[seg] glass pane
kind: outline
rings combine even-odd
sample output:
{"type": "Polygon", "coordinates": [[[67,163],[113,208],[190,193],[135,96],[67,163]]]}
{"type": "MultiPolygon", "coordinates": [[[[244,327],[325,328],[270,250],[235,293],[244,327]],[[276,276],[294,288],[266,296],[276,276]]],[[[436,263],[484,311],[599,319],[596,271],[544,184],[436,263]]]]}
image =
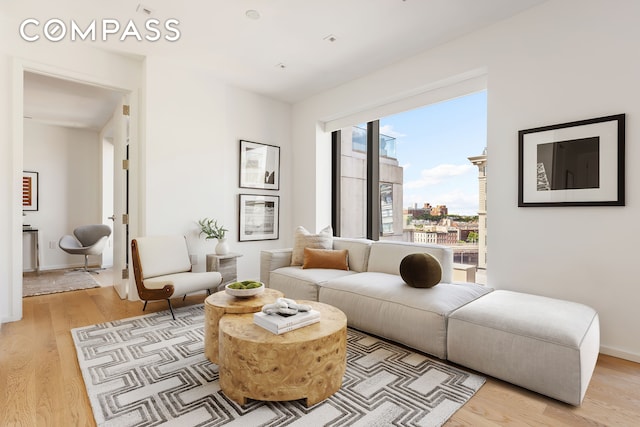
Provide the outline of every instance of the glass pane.
{"type": "Polygon", "coordinates": [[[380,204],[381,216],[380,214],[381,222],[381,236],[392,234],[394,230],[393,217],[393,185],[389,183],[380,183],[380,204]]]}
{"type": "Polygon", "coordinates": [[[357,238],[366,238],[366,174],[367,128],[365,124],[357,126],[348,127],[341,129],[341,197],[340,228],[342,237],[357,238]]]}
{"type": "Polygon", "coordinates": [[[475,265],[483,271],[475,277],[477,281],[482,281],[486,267],[486,112],[486,91],[408,111],[380,119],[380,151],[381,239],[437,244],[451,246],[454,252],[454,262],[475,265]]]}
{"type": "Polygon", "coordinates": [[[380,201],[380,240],[403,240],[403,228],[404,228],[402,211],[403,201],[403,169],[400,165],[396,153],[396,137],[389,134],[384,133],[381,127],[379,134],[379,175],[380,201]]]}

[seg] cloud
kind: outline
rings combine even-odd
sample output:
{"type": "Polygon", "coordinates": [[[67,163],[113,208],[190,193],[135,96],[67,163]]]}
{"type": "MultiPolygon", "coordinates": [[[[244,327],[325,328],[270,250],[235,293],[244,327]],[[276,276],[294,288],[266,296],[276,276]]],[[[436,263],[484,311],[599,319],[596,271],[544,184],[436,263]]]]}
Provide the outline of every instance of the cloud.
{"type": "Polygon", "coordinates": [[[382,134],[395,138],[401,138],[406,136],[407,135],[401,133],[394,130],[392,125],[384,125],[380,127],[379,132],[381,134],[382,134]]]}
{"type": "Polygon", "coordinates": [[[439,184],[445,181],[449,178],[460,176],[468,173],[474,170],[476,166],[470,165],[462,165],[442,164],[430,169],[425,169],[421,171],[419,180],[405,182],[403,185],[405,189],[416,189],[439,184]]]}
{"type": "Polygon", "coordinates": [[[440,203],[446,205],[450,213],[452,213],[463,215],[477,215],[478,211],[479,199],[478,193],[473,194],[465,193],[459,190],[457,190],[452,192],[438,196],[436,196],[440,203]]]}

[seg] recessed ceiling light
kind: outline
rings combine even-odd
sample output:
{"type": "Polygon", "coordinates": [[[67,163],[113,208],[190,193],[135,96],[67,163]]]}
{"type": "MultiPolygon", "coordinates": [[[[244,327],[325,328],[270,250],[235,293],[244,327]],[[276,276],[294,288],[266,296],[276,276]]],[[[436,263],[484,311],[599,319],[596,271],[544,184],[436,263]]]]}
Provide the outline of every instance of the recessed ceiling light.
{"type": "Polygon", "coordinates": [[[138,4],[136,11],[145,15],[149,16],[153,14],[153,10],[141,4],[138,4]]]}
{"type": "Polygon", "coordinates": [[[274,66],[281,69],[285,69],[286,68],[286,64],[282,63],[279,63],[274,66]]]}
{"type": "Polygon", "coordinates": [[[245,12],[246,17],[253,20],[258,20],[260,17],[260,13],[256,10],[250,9],[245,12]]]}
{"type": "Polygon", "coordinates": [[[331,34],[323,38],[323,40],[331,42],[335,42],[337,39],[337,37],[335,35],[331,34]]]}

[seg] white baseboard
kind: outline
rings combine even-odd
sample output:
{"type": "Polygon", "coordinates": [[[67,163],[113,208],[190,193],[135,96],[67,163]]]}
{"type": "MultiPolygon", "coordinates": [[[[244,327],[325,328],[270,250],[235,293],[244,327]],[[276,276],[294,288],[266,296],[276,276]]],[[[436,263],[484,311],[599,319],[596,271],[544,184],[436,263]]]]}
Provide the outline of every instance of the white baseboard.
{"type": "Polygon", "coordinates": [[[638,363],[640,363],[640,355],[623,351],[621,350],[603,346],[600,346],[600,353],[611,356],[627,360],[638,363]]]}
{"type": "Polygon", "coordinates": [[[4,322],[5,323],[13,322],[18,321],[22,319],[18,317],[18,318],[11,316],[8,317],[0,318],[0,324],[1,326],[4,322]]]}
{"type": "MultiPolygon", "coordinates": [[[[84,267],[84,263],[80,263],[76,264],[69,264],[51,265],[40,267],[40,271],[42,272],[46,271],[61,270],[69,269],[82,268],[84,267]]],[[[90,269],[93,266],[89,265],[90,269]]],[[[31,270],[34,271],[36,270],[31,270]]]]}

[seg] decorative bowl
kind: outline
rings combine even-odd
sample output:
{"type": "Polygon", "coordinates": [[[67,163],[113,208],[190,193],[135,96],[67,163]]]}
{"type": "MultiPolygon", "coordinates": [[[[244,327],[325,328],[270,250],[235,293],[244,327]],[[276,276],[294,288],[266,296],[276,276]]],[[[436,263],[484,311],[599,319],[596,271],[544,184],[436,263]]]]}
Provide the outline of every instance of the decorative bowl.
{"type": "Polygon", "coordinates": [[[261,294],[265,288],[264,283],[256,281],[255,282],[261,285],[258,287],[246,289],[238,289],[230,288],[230,285],[237,283],[243,283],[241,282],[233,282],[225,285],[225,292],[230,295],[240,298],[246,298],[261,294]]]}

